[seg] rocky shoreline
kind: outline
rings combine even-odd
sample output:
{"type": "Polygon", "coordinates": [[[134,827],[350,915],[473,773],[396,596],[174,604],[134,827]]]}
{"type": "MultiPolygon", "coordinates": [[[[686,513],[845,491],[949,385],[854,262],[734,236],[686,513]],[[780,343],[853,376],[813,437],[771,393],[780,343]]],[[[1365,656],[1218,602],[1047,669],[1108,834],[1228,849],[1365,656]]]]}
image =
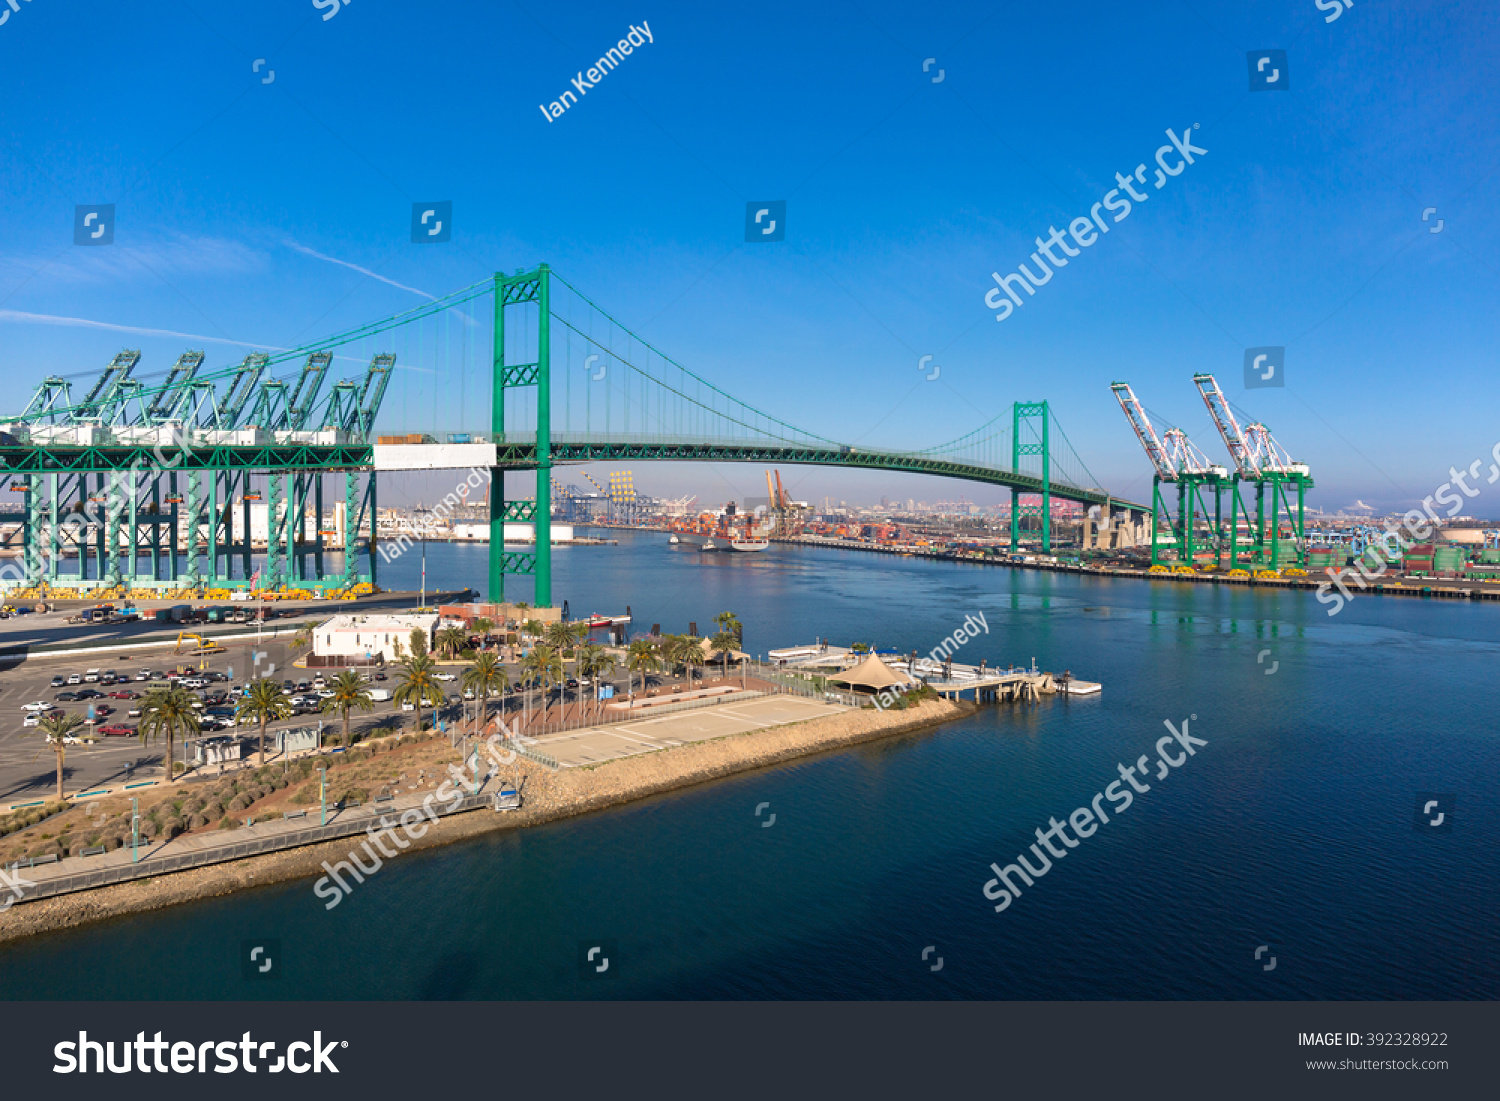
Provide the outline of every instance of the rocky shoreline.
{"type": "MultiPolygon", "coordinates": [[[[973,703],[929,699],[905,710],[851,711],[556,773],[523,759],[515,771],[523,786],[526,807],[517,812],[473,811],[444,818],[405,851],[430,849],[496,830],[526,827],[583,814],[821,752],[914,731],[949,721],[973,710],[973,703]]],[[[324,861],[344,860],[359,840],[353,837],[12,906],[0,919],[0,944],[39,934],[318,874],[324,861]]]]}

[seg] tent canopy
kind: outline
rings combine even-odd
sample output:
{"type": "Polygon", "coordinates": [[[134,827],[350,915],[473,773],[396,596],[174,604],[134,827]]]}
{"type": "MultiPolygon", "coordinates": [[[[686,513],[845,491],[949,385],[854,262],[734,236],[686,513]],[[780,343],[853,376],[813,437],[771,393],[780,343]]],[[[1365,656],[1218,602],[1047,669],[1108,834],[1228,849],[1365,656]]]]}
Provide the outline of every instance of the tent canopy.
{"type": "Polygon", "coordinates": [[[857,688],[864,688],[876,691],[885,688],[905,685],[913,683],[909,677],[905,677],[890,669],[877,655],[871,654],[860,664],[845,672],[828,678],[829,684],[841,684],[857,688]]]}

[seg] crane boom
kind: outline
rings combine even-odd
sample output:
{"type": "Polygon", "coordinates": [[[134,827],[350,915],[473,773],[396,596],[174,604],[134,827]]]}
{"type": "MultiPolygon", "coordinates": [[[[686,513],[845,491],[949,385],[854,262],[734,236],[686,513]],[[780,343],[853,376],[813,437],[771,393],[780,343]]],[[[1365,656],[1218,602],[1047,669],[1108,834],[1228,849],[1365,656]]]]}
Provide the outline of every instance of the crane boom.
{"type": "Polygon", "coordinates": [[[1259,474],[1255,459],[1213,374],[1201,373],[1192,377],[1229,452],[1237,473],[1246,478],[1257,478],[1259,474]]]}
{"type": "Polygon", "coordinates": [[[1122,382],[1114,382],[1111,387],[1161,481],[1171,482],[1178,480],[1178,471],[1129,385],[1122,382]]]}

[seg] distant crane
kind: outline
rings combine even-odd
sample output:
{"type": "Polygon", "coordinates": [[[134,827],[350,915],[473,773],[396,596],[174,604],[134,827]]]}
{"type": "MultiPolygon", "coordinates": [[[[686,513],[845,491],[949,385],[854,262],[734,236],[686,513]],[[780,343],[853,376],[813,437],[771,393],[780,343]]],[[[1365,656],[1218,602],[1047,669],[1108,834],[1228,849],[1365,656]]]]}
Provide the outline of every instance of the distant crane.
{"type": "Polygon", "coordinates": [[[1242,431],[1213,374],[1201,373],[1192,376],[1237,469],[1230,492],[1231,514],[1228,532],[1230,568],[1234,568],[1238,559],[1238,516],[1242,511],[1248,524],[1251,515],[1240,493],[1240,484],[1250,481],[1256,488],[1255,524],[1251,554],[1256,563],[1271,570],[1281,567],[1280,532],[1283,513],[1289,524],[1298,567],[1306,566],[1308,541],[1305,536],[1305,495],[1314,484],[1307,464],[1294,461],[1263,423],[1249,423],[1242,431]],[[1291,497],[1295,490],[1295,508],[1291,497]],[[1269,511],[1266,499],[1269,490],[1269,511]]]}
{"type": "Polygon", "coordinates": [[[1204,487],[1213,490],[1213,509],[1209,541],[1217,553],[1222,537],[1222,494],[1229,481],[1228,469],[1211,462],[1195,447],[1182,429],[1170,428],[1159,437],[1128,383],[1114,382],[1111,387],[1154,468],[1151,565],[1160,565],[1162,546],[1176,548],[1179,562],[1190,565],[1193,559],[1197,515],[1201,510],[1207,520],[1208,514],[1202,495],[1204,487]],[[1173,520],[1172,511],[1161,491],[1162,483],[1175,484],[1178,490],[1177,519],[1173,520]]]}

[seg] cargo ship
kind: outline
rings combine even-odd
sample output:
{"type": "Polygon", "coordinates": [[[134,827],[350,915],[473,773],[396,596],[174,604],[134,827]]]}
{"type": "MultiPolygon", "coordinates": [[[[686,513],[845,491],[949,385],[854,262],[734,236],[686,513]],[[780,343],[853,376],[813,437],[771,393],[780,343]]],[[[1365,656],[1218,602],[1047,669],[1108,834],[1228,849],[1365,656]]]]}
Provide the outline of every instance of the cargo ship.
{"type": "Polygon", "coordinates": [[[744,552],[755,552],[764,551],[769,545],[769,541],[762,539],[735,539],[730,541],[730,546],[733,551],[744,552]]]}

